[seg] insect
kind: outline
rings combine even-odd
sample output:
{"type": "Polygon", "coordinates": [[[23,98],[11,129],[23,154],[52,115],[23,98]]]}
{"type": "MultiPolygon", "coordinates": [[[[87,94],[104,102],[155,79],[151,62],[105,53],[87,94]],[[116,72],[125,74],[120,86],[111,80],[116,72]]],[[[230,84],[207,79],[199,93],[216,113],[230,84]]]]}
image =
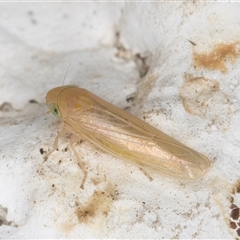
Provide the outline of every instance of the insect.
{"type": "Polygon", "coordinates": [[[79,139],[83,139],[87,140],[97,147],[113,155],[127,160],[143,169],[152,169],[156,171],[161,172],[176,178],[189,179],[194,179],[202,177],[210,167],[210,162],[208,158],[202,154],[184,145],[166,134],[127,112],[102,99],[94,94],[86,90],[73,85],[68,85],[54,88],[47,93],[46,98],[46,102],[50,110],[55,116],[60,117],[63,123],[63,129],[55,139],[54,148],[47,156],[49,156],[57,147],[59,137],[68,133],[73,134],[70,143],[74,152],[83,171],[84,177],[82,187],[86,179],[87,172],[80,158],[74,145],[79,139]]]}

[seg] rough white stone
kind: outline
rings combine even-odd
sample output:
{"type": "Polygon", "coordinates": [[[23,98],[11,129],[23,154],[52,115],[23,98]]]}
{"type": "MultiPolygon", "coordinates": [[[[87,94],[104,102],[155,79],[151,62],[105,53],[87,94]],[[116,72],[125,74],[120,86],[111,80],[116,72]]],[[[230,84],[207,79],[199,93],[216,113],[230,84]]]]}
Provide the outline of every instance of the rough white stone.
{"type": "Polygon", "coordinates": [[[237,186],[240,169],[240,150],[239,71],[240,7],[239,3],[224,2],[177,2],[131,3],[46,3],[0,3],[0,107],[0,129],[1,133],[0,152],[0,238],[200,238],[230,238],[237,237],[237,232],[229,226],[231,202],[239,207],[239,194],[237,186]],[[74,84],[83,87],[118,106],[124,108],[192,148],[206,155],[211,159],[212,167],[202,179],[192,182],[184,182],[152,173],[152,183],[138,168],[102,152],[86,142],[78,146],[79,154],[88,167],[88,176],[85,189],[80,189],[82,173],[69,146],[69,139],[61,138],[58,151],[54,152],[45,163],[40,150],[49,151],[61,126],[59,121],[49,114],[38,116],[47,111],[44,96],[48,90],[63,83],[64,74],[71,63],[64,84],[74,84]],[[196,65],[193,59],[202,55],[210,59],[207,65],[196,65]],[[126,101],[130,97],[134,97],[134,101],[126,101]],[[220,59],[214,62],[214,56],[220,59]]]}

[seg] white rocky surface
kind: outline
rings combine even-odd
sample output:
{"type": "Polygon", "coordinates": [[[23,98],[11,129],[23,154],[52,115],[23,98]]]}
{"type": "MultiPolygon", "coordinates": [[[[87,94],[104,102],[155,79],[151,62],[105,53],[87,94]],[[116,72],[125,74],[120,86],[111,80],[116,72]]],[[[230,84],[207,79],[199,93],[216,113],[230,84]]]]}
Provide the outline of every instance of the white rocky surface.
{"type": "Polygon", "coordinates": [[[117,3],[0,3],[0,118],[1,143],[0,148],[0,238],[183,238],[231,238],[240,236],[240,222],[239,218],[240,196],[239,172],[240,168],[240,104],[239,40],[240,36],[240,4],[228,2],[193,2],[117,3]],[[152,173],[153,181],[149,180],[138,168],[100,151],[85,141],[78,146],[79,154],[88,167],[88,176],[84,190],[80,188],[82,173],[77,164],[67,138],[61,138],[59,148],[44,163],[44,155],[52,146],[57,132],[61,127],[60,122],[50,114],[39,115],[46,112],[45,95],[50,88],[62,85],[66,69],[71,64],[64,84],[75,84],[92,92],[118,106],[127,110],[192,148],[206,155],[211,159],[212,167],[202,179],[191,182],[185,182],[152,173]]]}

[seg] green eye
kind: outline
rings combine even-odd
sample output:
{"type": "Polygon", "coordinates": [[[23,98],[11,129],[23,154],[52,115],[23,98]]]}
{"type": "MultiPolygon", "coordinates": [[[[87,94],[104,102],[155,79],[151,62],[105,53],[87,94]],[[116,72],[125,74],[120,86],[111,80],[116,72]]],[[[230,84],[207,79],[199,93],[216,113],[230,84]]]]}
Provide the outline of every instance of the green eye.
{"type": "Polygon", "coordinates": [[[57,116],[58,118],[60,116],[60,112],[58,107],[56,103],[52,103],[48,104],[49,109],[53,115],[57,116]]]}

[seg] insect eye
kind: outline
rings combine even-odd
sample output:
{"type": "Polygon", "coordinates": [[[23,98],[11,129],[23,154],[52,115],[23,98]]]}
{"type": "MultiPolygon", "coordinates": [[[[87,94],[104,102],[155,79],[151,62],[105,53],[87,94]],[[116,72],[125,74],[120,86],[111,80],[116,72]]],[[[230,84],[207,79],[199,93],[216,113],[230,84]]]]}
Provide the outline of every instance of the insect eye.
{"type": "Polygon", "coordinates": [[[50,103],[48,106],[52,114],[56,116],[60,116],[60,112],[56,103],[50,103]]]}
{"type": "Polygon", "coordinates": [[[55,107],[54,111],[56,115],[59,115],[58,109],[56,108],[55,107]]]}

